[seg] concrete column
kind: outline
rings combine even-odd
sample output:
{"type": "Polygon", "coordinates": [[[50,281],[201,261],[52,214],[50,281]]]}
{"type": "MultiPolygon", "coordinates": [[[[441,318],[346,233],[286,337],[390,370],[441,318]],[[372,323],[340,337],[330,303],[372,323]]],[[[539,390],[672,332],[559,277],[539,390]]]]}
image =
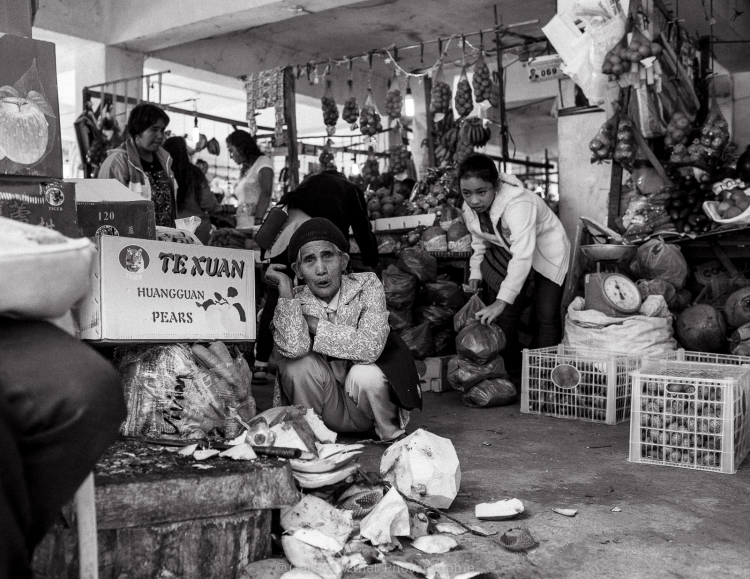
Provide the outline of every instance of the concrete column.
{"type": "MultiPolygon", "coordinates": [[[[83,111],[82,92],[84,87],[100,84],[104,82],[137,76],[143,74],[144,55],[108,46],[98,43],[90,42],[76,54],[75,71],[76,97],[76,110],[83,111]]],[[[128,89],[129,96],[137,97],[142,89],[140,83],[130,82],[128,89]]],[[[125,88],[123,84],[119,84],[117,88],[117,94],[124,94],[125,88]]],[[[125,107],[119,104],[118,109],[123,114],[125,107]]],[[[124,125],[125,120],[122,115],[118,120],[124,125]]]]}
{"type": "Polygon", "coordinates": [[[744,152],[745,148],[750,144],[750,124],[747,123],[746,119],[750,118],[750,72],[742,72],[733,75],[733,94],[732,139],[738,146],[740,152],[744,152]]]}

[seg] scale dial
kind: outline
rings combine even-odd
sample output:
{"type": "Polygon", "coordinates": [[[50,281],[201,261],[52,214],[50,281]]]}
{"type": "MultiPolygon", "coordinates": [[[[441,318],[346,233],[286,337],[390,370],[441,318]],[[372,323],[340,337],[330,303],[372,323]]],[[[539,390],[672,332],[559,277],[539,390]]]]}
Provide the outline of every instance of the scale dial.
{"type": "Polygon", "coordinates": [[[602,282],[602,294],[606,301],[614,308],[622,313],[631,314],[636,312],[641,308],[642,300],[638,287],[629,279],[621,274],[614,273],[606,276],[602,282]]]}

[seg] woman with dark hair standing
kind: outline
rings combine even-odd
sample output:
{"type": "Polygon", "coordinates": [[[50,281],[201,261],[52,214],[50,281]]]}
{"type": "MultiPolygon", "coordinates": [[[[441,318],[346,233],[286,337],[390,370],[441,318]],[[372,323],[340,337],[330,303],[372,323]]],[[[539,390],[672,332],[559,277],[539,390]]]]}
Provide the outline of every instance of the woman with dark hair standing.
{"type": "Polygon", "coordinates": [[[518,336],[519,319],[525,307],[524,298],[532,281],[535,285],[536,347],[547,347],[559,344],[562,337],[561,303],[570,254],[570,244],[561,223],[539,196],[525,189],[517,178],[512,175],[499,173],[493,160],[485,155],[473,154],[465,159],[458,168],[458,178],[464,203],[463,212],[466,225],[471,234],[473,254],[470,260],[470,285],[477,290],[483,280],[497,297],[495,301],[475,315],[481,323],[487,324],[496,320],[506,334],[507,346],[504,356],[509,374],[516,379],[521,368],[521,354],[518,336]]]}
{"type": "Polygon", "coordinates": [[[261,152],[253,136],[243,130],[235,130],[226,139],[228,149],[230,156],[234,162],[241,166],[240,179],[235,189],[235,194],[238,200],[237,219],[237,228],[242,229],[249,228],[262,221],[270,203],[273,185],[273,167],[272,160],[261,152]]]}
{"type": "Polygon", "coordinates": [[[194,234],[206,245],[210,236],[211,225],[209,215],[218,205],[216,198],[211,191],[209,184],[203,172],[195,165],[191,163],[186,143],[184,138],[175,136],[167,139],[163,146],[173,160],[172,168],[177,183],[176,206],[178,219],[194,216],[200,217],[201,222],[194,234]]]}
{"type": "Polygon", "coordinates": [[[175,197],[176,189],[173,175],[171,170],[172,160],[169,154],[161,146],[165,139],[165,130],[170,120],[167,114],[158,106],[143,102],[132,109],[127,124],[128,139],[120,147],[110,150],[98,173],[97,178],[104,179],[116,179],[136,193],[154,202],[156,225],[173,227],[176,214],[175,197]]]}

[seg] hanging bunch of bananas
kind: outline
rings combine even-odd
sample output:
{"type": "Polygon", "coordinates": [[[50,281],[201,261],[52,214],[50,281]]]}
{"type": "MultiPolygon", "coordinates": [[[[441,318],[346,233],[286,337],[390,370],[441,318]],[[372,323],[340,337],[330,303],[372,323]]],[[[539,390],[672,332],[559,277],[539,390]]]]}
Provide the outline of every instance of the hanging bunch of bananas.
{"type": "Polygon", "coordinates": [[[467,119],[463,122],[459,131],[459,140],[463,139],[468,143],[474,147],[483,147],[488,143],[491,138],[491,131],[489,127],[484,125],[483,120],[479,118],[473,117],[467,119]]]}

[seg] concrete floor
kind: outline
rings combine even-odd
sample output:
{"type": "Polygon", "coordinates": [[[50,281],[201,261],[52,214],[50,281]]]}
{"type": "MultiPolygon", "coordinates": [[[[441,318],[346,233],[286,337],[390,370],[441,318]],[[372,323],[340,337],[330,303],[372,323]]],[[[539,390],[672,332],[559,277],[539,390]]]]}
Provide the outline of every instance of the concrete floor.
{"type": "MultiPolygon", "coordinates": [[[[461,549],[444,555],[425,555],[408,546],[400,558],[422,563],[444,561],[454,575],[470,571],[494,571],[502,577],[569,578],[750,578],[750,459],[745,461],[735,476],[676,468],[628,463],[629,423],[610,426],[519,413],[519,403],[502,408],[474,409],[464,407],[457,392],[425,393],[423,412],[413,411],[408,433],[420,427],[452,440],[461,463],[462,479],[459,495],[448,512],[465,522],[503,533],[513,522],[481,522],[474,518],[474,504],[516,497],[523,501],[527,512],[515,521],[526,525],[540,546],[526,554],[509,553],[492,539],[465,534],[456,538],[461,549]],[[579,509],[573,519],[552,512],[555,507],[579,509]],[[617,506],[622,512],[611,512],[617,506]]],[[[362,456],[363,468],[377,472],[383,447],[370,446],[362,456]]],[[[346,577],[402,576],[397,574],[376,575],[360,573],[346,577]]]]}

